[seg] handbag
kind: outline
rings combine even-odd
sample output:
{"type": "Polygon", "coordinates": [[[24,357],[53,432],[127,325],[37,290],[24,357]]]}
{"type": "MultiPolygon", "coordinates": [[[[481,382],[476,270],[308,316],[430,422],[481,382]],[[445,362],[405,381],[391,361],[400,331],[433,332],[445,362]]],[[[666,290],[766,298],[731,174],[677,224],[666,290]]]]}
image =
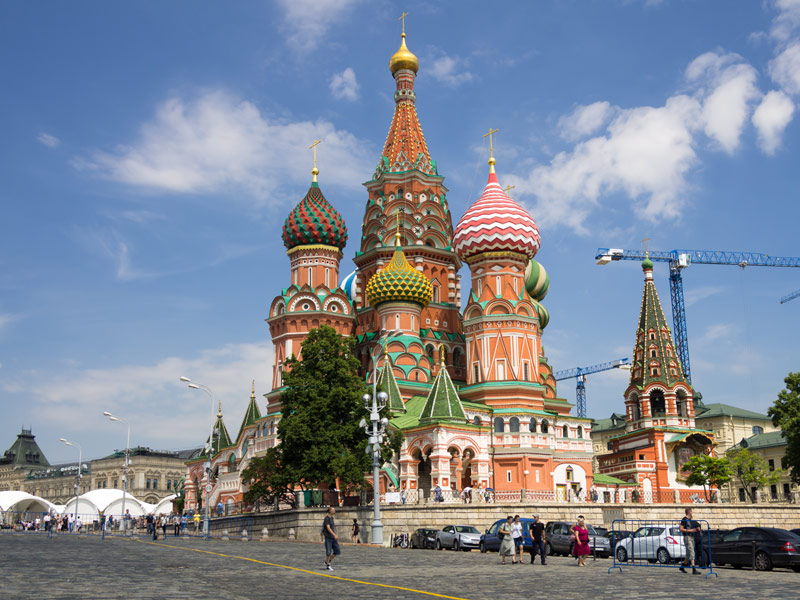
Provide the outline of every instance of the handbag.
{"type": "Polygon", "coordinates": [[[573,532],[570,537],[570,542],[576,542],[577,540],[577,538],[575,534],[573,532]]]}
{"type": "Polygon", "coordinates": [[[498,531],[498,537],[500,540],[504,539],[505,535],[505,533],[501,531],[498,531]]]}

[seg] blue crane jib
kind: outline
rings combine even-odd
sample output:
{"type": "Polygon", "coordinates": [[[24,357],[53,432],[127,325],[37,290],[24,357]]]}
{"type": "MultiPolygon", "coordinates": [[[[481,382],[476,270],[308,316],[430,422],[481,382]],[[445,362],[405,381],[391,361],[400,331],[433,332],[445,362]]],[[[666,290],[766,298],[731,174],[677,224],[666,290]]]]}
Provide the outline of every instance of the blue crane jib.
{"type": "Polygon", "coordinates": [[[626,357],[612,361],[602,363],[587,367],[579,367],[555,372],[553,376],[558,381],[573,378],[577,378],[576,393],[576,411],[578,417],[587,417],[587,411],[585,385],[586,375],[600,372],[617,368],[630,368],[630,359],[626,357]]]}

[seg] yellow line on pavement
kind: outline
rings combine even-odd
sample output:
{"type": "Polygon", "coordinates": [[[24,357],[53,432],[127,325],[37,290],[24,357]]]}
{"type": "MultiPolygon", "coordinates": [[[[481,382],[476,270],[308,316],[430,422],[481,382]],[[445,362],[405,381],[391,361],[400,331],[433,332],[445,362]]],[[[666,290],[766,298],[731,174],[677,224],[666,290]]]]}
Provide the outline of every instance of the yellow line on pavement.
{"type": "Polygon", "coordinates": [[[160,543],[156,543],[140,540],[136,540],[140,543],[163,547],[190,551],[228,558],[243,560],[269,566],[281,568],[342,581],[366,585],[412,592],[414,593],[452,600],[468,600],[464,598],[457,597],[421,590],[393,585],[365,581],[336,576],[300,568],[274,563],[263,561],[248,557],[223,554],[206,550],[197,549],[160,543]]]}

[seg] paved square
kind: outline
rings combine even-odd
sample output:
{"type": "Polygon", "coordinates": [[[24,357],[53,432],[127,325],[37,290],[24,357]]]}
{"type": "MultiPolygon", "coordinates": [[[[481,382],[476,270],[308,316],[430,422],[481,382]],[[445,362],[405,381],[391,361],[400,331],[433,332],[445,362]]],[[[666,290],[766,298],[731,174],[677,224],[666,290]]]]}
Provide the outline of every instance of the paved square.
{"type": "Polygon", "coordinates": [[[720,569],[718,578],[679,573],[676,569],[652,568],[627,568],[621,573],[607,574],[611,559],[589,560],[586,568],[578,568],[570,557],[550,557],[547,565],[500,565],[497,553],[407,550],[345,545],[332,573],[324,570],[324,546],[320,543],[204,540],[184,537],[155,542],[146,537],[131,539],[62,535],[49,539],[43,534],[1,534],[0,541],[3,563],[0,599],[42,598],[166,599],[335,598],[356,598],[419,599],[439,597],[473,600],[489,598],[496,600],[536,597],[537,593],[560,600],[592,598],[649,599],[672,598],[725,598],[733,600],[771,597],[796,598],[800,575],[788,570],[761,573],[748,570],[720,569]]]}

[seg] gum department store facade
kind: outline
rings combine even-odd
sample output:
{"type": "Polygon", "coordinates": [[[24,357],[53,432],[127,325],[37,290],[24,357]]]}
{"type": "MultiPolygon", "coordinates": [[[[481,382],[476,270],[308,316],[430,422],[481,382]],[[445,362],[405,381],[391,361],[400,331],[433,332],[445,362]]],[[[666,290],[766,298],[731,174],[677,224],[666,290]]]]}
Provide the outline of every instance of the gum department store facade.
{"type": "MultiPolygon", "coordinates": [[[[598,476],[593,476],[592,420],[571,415],[572,404],[557,395],[556,383],[541,340],[550,315],[542,303],[550,286],[546,270],[534,259],[541,241],[534,219],[501,188],[491,156],[487,185],[453,229],[444,180],[427,146],[417,114],[414,84],[419,62],[406,46],[404,32],[400,48],[389,60],[396,86],[395,109],[383,151],[371,180],[366,183],[367,197],[354,273],[340,279],[340,261],[349,235],[343,219],[321,192],[315,163],[309,191],[286,219],[282,236],[289,259],[288,285],[272,300],[267,320],[274,346],[273,384],[263,416],[252,389],[249,406],[235,439],[230,437],[220,408],[212,440],[210,505],[239,503],[244,491],[239,475],[248,460],[276,444],[284,361],[298,354],[309,330],[324,324],[356,337],[362,376],[370,383],[376,369],[380,387],[388,392],[392,426],[404,432],[400,455],[383,467],[381,489],[406,490],[409,501],[430,496],[431,489],[493,488],[498,500],[507,499],[542,501],[584,500],[592,487],[600,493],[599,501],[622,501],[635,487],[649,501],[671,501],[688,493],[679,467],[690,453],[713,452],[714,434],[695,428],[692,388],[684,379],[652,280],[652,263],[645,265],[646,281],[630,385],[625,394],[625,428],[610,441],[612,454],[602,459],[598,476]],[[460,269],[465,262],[470,270],[468,301],[463,308],[460,269]]],[[[201,507],[207,482],[203,456],[186,464],[186,508],[201,507]]]]}

